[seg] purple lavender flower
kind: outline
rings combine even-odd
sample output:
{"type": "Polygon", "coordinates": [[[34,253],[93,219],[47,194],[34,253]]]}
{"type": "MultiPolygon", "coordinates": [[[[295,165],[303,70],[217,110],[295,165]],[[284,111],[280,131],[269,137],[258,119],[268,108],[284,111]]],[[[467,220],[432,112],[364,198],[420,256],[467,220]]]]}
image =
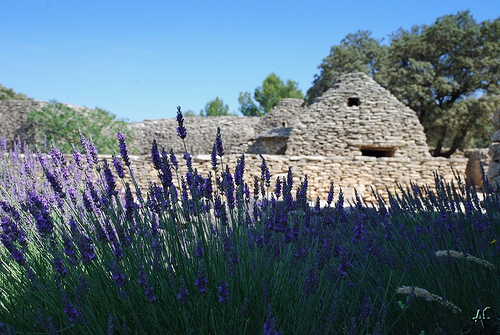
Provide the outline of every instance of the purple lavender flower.
{"type": "Polygon", "coordinates": [[[127,147],[125,137],[123,132],[119,131],[117,134],[117,138],[119,143],[119,146],[120,154],[126,166],[130,166],[131,164],[129,159],[127,147]]]}
{"type": "Polygon", "coordinates": [[[174,153],[172,147],[169,151],[170,161],[172,164],[175,170],[177,171],[179,167],[178,166],[178,161],[174,153]]]}
{"type": "Polygon", "coordinates": [[[161,167],[161,160],[160,156],[156,139],[154,139],[152,143],[151,153],[152,161],[153,164],[155,169],[158,171],[160,171],[161,167]]]}
{"type": "Polygon", "coordinates": [[[57,167],[61,167],[66,165],[66,161],[63,155],[60,150],[55,147],[53,143],[51,143],[50,149],[49,153],[52,159],[53,164],[57,167]]]}
{"type": "Polygon", "coordinates": [[[74,246],[74,245],[71,239],[68,235],[64,234],[63,236],[63,240],[64,252],[70,264],[74,266],[78,264],[78,260],[74,246]]]}
{"type": "Polygon", "coordinates": [[[36,274],[31,267],[27,266],[26,269],[26,277],[31,283],[34,290],[38,290],[39,286],[38,278],[36,274]]]}
{"type": "Polygon", "coordinates": [[[168,190],[172,184],[172,180],[173,178],[171,168],[168,157],[167,152],[163,148],[161,155],[160,169],[158,175],[161,181],[162,185],[165,190],[168,190]]]}
{"type": "Polygon", "coordinates": [[[60,257],[56,256],[54,256],[53,262],[52,262],[56,271],[60,276],[60,277],[64,277],[67,273],[67,271],[63,264],[62,260],[60,257]]]}
{"type": "Polygon", "coordinates": [[[138,283],[144,287],[146,299],[151,303],[157,300],[157,298],[154,294],[153,288],[149,283],[149,279],[142,266],[139,270],[138,277],[138,283]]]}
{"type": "Polygon", "coordinates": [[[265,322],[264,321],[263,330],[263,334],[266,335],[277,335],[279,334],[277,330],[275,328],[275,319],[273,315],[272,314],[272,309],[271,304],[268,304],[268,309],[265,322]]]}
{"type": "Polygon", "coordinates": [[[117,262],[110,268],[111,272],[113,281],[115,282],[118,287],[122,288],[125,284],[126,280],[125,276],[122,272],[117,262]]]}
{"type": "Polygon", "coordinates": [[[181,305],[185,305],[187,303],[187,299],[189,295],[189,292],[183,280],[181,280],[181,284],[178,295],[177,296],[178,299],[181,304],[181,305]]]}
{"type": "Polygon", "coordinates": [[[116,172],[119,178],[123,179],[124,177],[124,170],[121,162],[114,154],[112,157],[113,164],[116,172]]]}
{"type": "Polygon", "coordinates": [[[86,192],[85,191],[82,195],[82,198],[84,206],[87,212],[89,212],[89,213],[94,211],[92,204],[86,192]]]}
{"type": "MultiPolygon", "coordinates": [[[[38,308],[37,311],[37,320],[38,322],[47,333],[48,334],[57,334],[57,329],[53,321],[52,317],[49,316],[45,318],[40,308],[38,308]]],[[[2,330],[1,323],[0,324],[0,334],[6,334],[15,333],[12,331],[13,332],[8,332],[3,329],[2,330]]]]}
{"type": "Polygon", "coordinates": [[[74,324],[78,321],[79,317],[78,311],[69,299],[69,298],[65,292],[63,292],[63,299],[62,297],[63,303],[63,308],[64,312],[67,316],[70,322],[74,324]]]}
{"type": "Polygon", "coordinates": [[[81,145],[85,154],[87,162],[89,168],[92,168],[94,165],[93,159],[91,154],[90,151],[90,144],[89,142],[83,134],[84,133],[79,133],[81,145]]]}
{"type": "Polygon", "coordinates": [[[339,273],[344,277],[348,277],[348,270],[351,264],[347,256],[348,255],[343,254],[341,258],[341,261],[338,268],[339,273]]]}
{"type": "Polygon", "coordinates": [[[211,157],[211,158],[212,167],[215,171],[217,167],[217,156],[216,147],[216,143],[214,143],[212,148],[211,157]]]}
{"type": "Polygon", "coordinates": [[[116,260],[119,261],[123,258],[123,250],[122,248],[117,241],[113,241],[111,244],[112,246],[113,254],[116,260]]]}
{"type": "Polygon", "coordinates": [[[306,174],[304,177],[304,179],[301,183],[300,187],[297,188],[296,198],[297,202],[298,203],[304,205],[302,206],[307,206],[307,196],[308,182],[308,178],[306,174]]]}
{"type": "Polygon", "coordinates": [[[212,181],[211,177],[207,178],[206,178],[204,182],[204,190],[203,195],[204,193],[205,198],[210,199],[212,199],[213,188],[212,185],[212,181]]]}
{"type": "Polygon", "coordinates": [[[320,199],[321,198],[317,197],[314,209],[314,212],[317,214],[319,214],[321,210],[321,206],[320,199]]]}
{"type": "Polygon", "coordinates": [[[9,236],[4,232],[3,232],[0,238],[3,244],[10,253],[11,254],[11,258],[21,265],[25,265],[26,261],[23,250],[17,249],[14,245],[10,236],[9,236]]]}
{"type": "Polygon", "coordinates": [[[319,269],[313,267],[313,268],[309,269],[305,282],[304,281],[303,293],[307,296],[316,292],[319,286],[320,276],[319,269]]]}
{"type": "Polygon", "coordinates": [[[277,176],[275,188],[274,192],[277,198],[279,198],[281,194],[282,187],[280,178],[278,177],[277,176]]]}
{"type": "Polygon", "coordinates": [[[157,300],[157,298],[154,294],[154,291],[152,286],[150,286],[145,288],[145,295],[148,302],[152,303],[157,300]]]}
{"type": "Polygon", "coordinates": [[[205,294],[206,292],[206,288],[207,278],[206,278],[204,262],[203,260],[200,260],[199,266],[197,274],[197,277],[195,281],[195,285],[198,287],[201,294],[205,294]]]}
{"type": "Polygon", "coordinates": [[[177,117],[176,117],[178,125],[177,130],[177,134],[181,139],[185,139],[187,135],[187,130],[184,126],[184,120],[180,105],[177,108],[177,117]]]}
{"type": "Polygon", "coordinates": [[[216,139],[214,144],[215,144],[216,151],[217,155],[221,157],[224,155],[224,151],[222,139],[220,129],[220,127],[218,127],[217,130],[216,139]]]}
{"type": "Polygon", "coordinates": [[[94,249],[94,247],[92,244],[92,240],[88,237],[82,234],[81,238],[81,242],[79,244],[79,248],[81,255],[82,259],[82,263],[85,265],[89,265],[95,258],[96,257],[94,249]]]}
{"type": "Polygon", "coordinates": [[[132,222],[134,219],[134,215],[136,207],[133,196],[128,183],[125,183],[125,205],[126,219],[132,222]]]}
{"type": "Polygon", "coordinates": [[[186,152],[185,152],[183,156],[183,158],[184,158],[186,162],[186,165],[188,168],[190,172],[192,168],[192,159],[190,153],[186,152]]]}
{"type": "Polygon", "coordinates": [[[100,207],[101,206],[101,202],[98,194],[97,191],[91,181],[87,180],[86,183],[87,188],[88,192],[89,192],[94,204],[96,207],[100,207]]]}
{"type": "Polygon", "coordinates": [[[53,232],[54,224],[46,207],[43,202],[36,193],[30,192],[28,195],[29,202],[28,207],[29,210],[35,220],[36,227],[39,233],[42,237],[50,235],[53,232]]]}
{"type": "Polygon", "coordinates": [[[332,181],[330,184],[330,187],[327,199],[327,204],[329,208],[333,200],[334,194],[334,184],[332,181]]]}
{"type": "Polygon", "coordinates": [[[235,171],[234,178],[235,180],[235,184],[238,186],[242,184],[243,184],[243,180],[245,165],[245,158],[244,154],[242,154],[240,159],[237,160],[237,165],[235,171]]]}
{"type": "Polygon", "coordinates": [[[227,282],[226,281],[222,281],[220,285],[219,287],[218,285],[218,300],[221,304],[225,305],[228,303],[229,299],[229,287],[227,282]]]}
{"type": "Polygon", "coordinates": [[[82,161],[82,157],[80,151],[77,150],[73,147],[72,153],[73,159],[77,167],[81,170],[83,170],[82,161]]]}
{"type": "Polygon", "coordinates": [[[204,254],[204,250],[201,241],[198,241],[196,244],[195,250],[195,254],[197,258],[203,258],[204,254]]]}
{"type": "Polygon", "coordinates": [[[97,165],[99,161],[98,156],[98,152],[95,144],[92,139],[92,137],[90,137],[89,146],[89,151],[90,155],[92,158],[94,165],[97,165]]]}
{"type": "Polygon", "coordinates": [[[224,180],[223,181],[224,186],[228,205],[230,209],[233,209],[235,205],[234,187],[233,180],[233,179],[229,170],[229,168],[226,164],[226,171],[223,176],[224,180]]]}
{"type": "Polygon", "coordinates": [[[82,263],[87,266],[96,258],[94,247],[92,243],[92,239],[88,237],[80,231],[76,225],[76,221],[72,218],[70,218],[69,223],[71,227],[73,238],[76,242],[76,243],[81,255],[82,263]]]}
{"type": "Polygon", "coordinates": [[[107,186],[106,191],[109,197],[112,197],[118,194],[116,190],[116,185],[112,171],[110,169],[106,159],[104,159],[103,166],[104,167],[103,172],[105,180],[107,186]]]}
{"type": "Polygon", "coordinates": [[[1,137],[0,140],[0,151],[6,151],[7,149],[7,141],[5,137],[1,137]]]}
{"type": "Polygon", "coordinates": [[[267,166],[265,158],[261,155],[260,156],[262,160],[261,167],[261,181],[266,183],[266,186],[269,187],[270,183],[270,178],[271,178],[269,170],[267,166]]]}

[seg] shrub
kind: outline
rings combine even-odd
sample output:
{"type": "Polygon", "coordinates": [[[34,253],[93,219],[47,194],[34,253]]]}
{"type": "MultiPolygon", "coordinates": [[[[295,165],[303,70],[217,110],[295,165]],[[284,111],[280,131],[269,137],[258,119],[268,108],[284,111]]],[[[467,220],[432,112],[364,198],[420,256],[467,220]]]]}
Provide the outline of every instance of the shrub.
{"type": "MultiPolygon", "coordinates": [[[[28,115],[28,119],[31,123],[30,131],[34,136],[36,143],[43,144],[45,141],[49,143],[54,142],[61,152],[68,154],[72,152],[73,145],[78,143],[80,132],[91,138],[102,154],[112,154],[116,146],[113,136],[121,129],[129,138],[129,142],[133,143],[132,133],[127,127],[127,122],[121,119],[117,119],[115,115],[103,109],[97,108],[93,109],[81,108],[74,108],[64,104],[52,100],[49,105],[41,108],[40,110],[32,110],[28,115]]],[[[132,148],[132,152],[137,151],[132,148]]]]}

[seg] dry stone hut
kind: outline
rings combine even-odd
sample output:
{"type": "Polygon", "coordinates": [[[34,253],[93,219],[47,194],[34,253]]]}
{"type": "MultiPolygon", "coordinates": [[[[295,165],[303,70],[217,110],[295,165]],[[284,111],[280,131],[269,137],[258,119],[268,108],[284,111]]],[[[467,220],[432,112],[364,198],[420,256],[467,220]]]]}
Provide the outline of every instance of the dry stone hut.
{"type": "Polygon", "coordinates": [[[394,157],[430,157],[423,128],[418,119],[416,113],[396,99],[392,94],[364,73],[354,73],[345,75],[316,102],[300,113],[295,121],[288,141],[286,153],[288,155],[353,156],[394,157]]]}

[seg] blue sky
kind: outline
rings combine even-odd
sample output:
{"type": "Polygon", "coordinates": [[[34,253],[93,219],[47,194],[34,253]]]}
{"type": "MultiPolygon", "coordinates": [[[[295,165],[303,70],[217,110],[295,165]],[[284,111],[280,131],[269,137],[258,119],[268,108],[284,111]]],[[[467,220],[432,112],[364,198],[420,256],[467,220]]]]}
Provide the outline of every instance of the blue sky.
{"type": "Polygon", "coordinates": [[[500,0],[431,0],[410,1],[406,0],[278,1],[194,1],[60,0],[56,1],[20,0],[0,0],[0,84],[39,100],[52,100],[90,107],[100,107],[130,121],[175,117],[176,106],[199,113],[208,101],[218,96],[230,107],[230,111],[238,112],[238,92],[253,92],[272,71],[284,80],[289,79],[298,82],[300,89],[305,93],[318,72],[317,67],[328,54],[332,45],[338,44],[347,34],[362,30],[370,30],[375,38],[384,38],[401,27],[407,29],[416,24],[432,24],[438,17],[469,9],[477,22],[500,17],[500,0]]]}

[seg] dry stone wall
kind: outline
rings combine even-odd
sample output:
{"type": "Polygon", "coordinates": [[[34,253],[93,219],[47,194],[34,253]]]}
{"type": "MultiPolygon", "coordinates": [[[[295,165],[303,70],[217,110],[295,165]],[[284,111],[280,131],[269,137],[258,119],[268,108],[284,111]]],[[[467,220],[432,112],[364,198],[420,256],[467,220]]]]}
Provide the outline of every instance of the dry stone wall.
{"type": "MultiPolygon", "coordinates": [[[[188,133],[187,149],[192,155],[207,154],[211,153],[217,130],[220,126],[224,139],[226,153],[233,154],[244,152],[251,146],[255,138],[255,127],[260,122],[260,118],[254,117],[220,116],[222,117],[193,117],[185,118],[185,123],[188,133]]],[[[134,123],[130,123],[130,129],[134,130],[135,136],[134,145],[139,149],[139,154],[147,154],[150,152],[152,140],[155,139],[158,143],[159,147],[171,148],[177,153],[181,153],[185,151],[184,144],[177,135],[177,124],[176,119],[161,119],[159,120],[146,120],[142,122],[134,123]]]]}
{"type": "MultiPolygon", "coordinates": [[[[408,186],[412,182],[421,186],[426,185],[432,188],[434,184],[434,177],[433,172],[437,172],[446,180],[454,180],[452,169],[456,171],[462,176],[465,172],[467,158],[447,158],[427,159],[356,157],[294,156],[263,155],[272,177],[271,192],[273,188],[277,177],[285,177],[290,166],[294,176],[294,186],[298,185],[308,175],[308,193],[310,202],[315,201],[318,196],[322,201],[327,199],[330,183],[334,183],[337,197],[340,187],[347,199],[353,199],[355,188],[365,201],[373,201],[372,188],[386,197],[386,188],[394,192],[397,183],[408,186]]],[[[136,179],[143,190],[146,190],[152,181],[161,184],[148,156],[130,156],[131,166],[136,179]]],[[[245,181],[253,188],[253,177],[262,175],[260,168],[262,161],[260,155],[245,154],[245,181]]],[[[192,158],[193,165],[203,177],[207,177],[212,170],[211,159],[209,155],[199,155],[192,158]]],[[[228,166],[233,174],[237,161],[242,155],[225,155],[222,160],[223,164],[228,166]]],[[[179,173],[183,175],[188,171],[182,163],[182,158],[178,157],[180,168],[179,173]]],[[[101,156],[109,160],[110,156],[101,156]]],[[[126,180],[131,181],[128,175],[126,180]]]]}
{"type": "Polygon", "coordinates": [[[487,176],[489,181],[493,188],[494,192],[500,192],[500,110],[497,110],[493,116],[493,123],[495,130],[496,130],[492,136],[492,142],[489,148],[488,154],[491,160],[489,166],[487,176]]]}
{"type": "Polygon", "coordinates": [[[26,100],[13,100],[9,101],[0,101],[0,135],[4,137],[7,141],[7,144],[9,148],[13,147],[13,143],[19,139],[23,143],[32,143],[33,139],[28,132],[29,124],[27,120],[27,117],[30,111],[34,109],[40,109],[48,105],[49,103],[44,101],[26,100]]]}

